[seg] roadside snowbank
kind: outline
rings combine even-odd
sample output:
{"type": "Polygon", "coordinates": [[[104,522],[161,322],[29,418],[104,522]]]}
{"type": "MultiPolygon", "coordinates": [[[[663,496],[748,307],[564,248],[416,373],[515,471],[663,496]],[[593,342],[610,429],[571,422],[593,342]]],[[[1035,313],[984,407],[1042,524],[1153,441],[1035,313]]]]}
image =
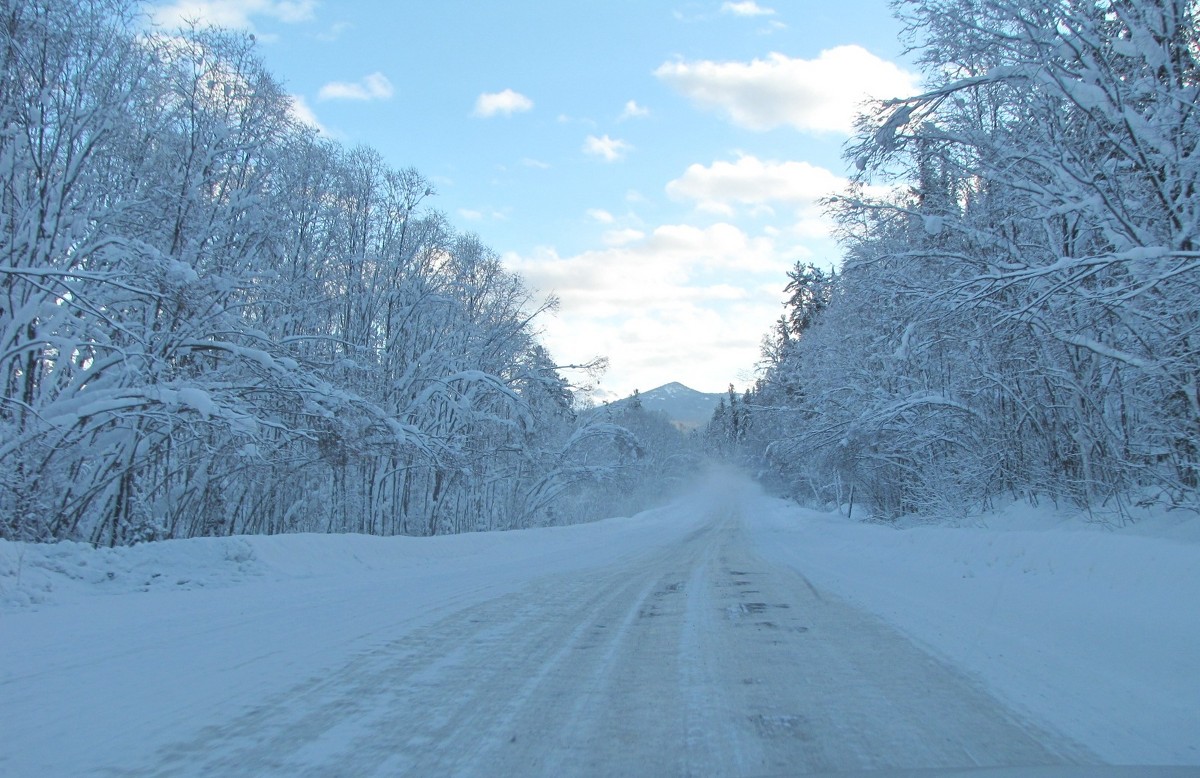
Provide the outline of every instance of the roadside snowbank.
{"type": "Polygon", "coordinates": [[[93,549],[85,544],[36,545],[0,542],[0,728],[13,748],[0,748],[0,775],[94,775],[98,765],[126,764],[210,723],[226,721],[305,681],[316,683],[356,656],[367,654],[451,613],[517,591],[544,576],[613,564],[677,542],[707,515],[686,498],[663,509],[577,526],[432,538],[382,538],[352,535],[300,535],[179,540],[115,549],[93,549]]]}
{"type": "Polygon", "coordinates": [[[517,564],[555,572],[564,553],[571,552],[570,568],[606,563],[612,555],[663,542],[675,536],[678,504],[669,511],[662,507],[638,515],[573,526],[434,537],[378,537],[350,534],[299,534],[272,536],[244,536],[174,540],[115,548],[94,548],[87,543],[27,544],[0,540],[0,610],[33,606],[60,604],[100,595],[224,588],[249,583],[344,577],[379,578],[450,566],[465,570],[517,564]]]}
{"type": "Polygon", "coordinates": [[[761,499],[751,527],[764,556],[788,563],[819,588],[834,592],[875,613],[982,682],[1001,699],[1078,740],[1114,764],[1200,764],[1200,542],[1200,521],[1173,514],[1119,529],[1062,518],[1062,514],[1012,507],[986,519],[987,528],[923,526],[904,529],[849,521],[838,515],[804,510],[782,500],[761,499]]]}

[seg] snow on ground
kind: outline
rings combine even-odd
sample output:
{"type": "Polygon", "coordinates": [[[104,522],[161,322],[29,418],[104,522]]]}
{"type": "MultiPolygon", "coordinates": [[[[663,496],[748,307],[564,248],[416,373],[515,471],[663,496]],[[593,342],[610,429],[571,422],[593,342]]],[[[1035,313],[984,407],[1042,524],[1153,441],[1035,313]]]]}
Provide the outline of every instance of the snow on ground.
{"type": "Polygon", "coordinates": [[[352,535],[302,535],[169,541],[118,549],[96,549],[73,543],[42,546],[0,542],[0,727],[7,745],[0,749],[0,775],[33,776],[83,775],[97,765],[125,763],[133,753],[151,753],[219,711],[235,711],[343,664],[347,658],[393,641],[452,612],[511,593],[537,577],[614,564],[632,555],[678,541],[704,514],[687,500],[664,510],[571,527],[433,538],[380,538],[352,535]]]}
{"type": "MultiPolygon", "coordinates": [[[[455,614],[519,593],[569,590],[549,580],[619,580],[675,549],[695,546],[696,559],[724,551],[695,545],[718,504],[737,504],[737,521],[766,561],[790,566],[813,585],[879,616],[1037,724],[1062,733],[1113,764],[1200,764],[1200,525],[1174,517],[1115,531],[1011,509],[982,527],[916,527],[900,530],[808,511],[770,497],[739,474],[710,473],[689,497],[638,516],[569,527],[424,539],[310,535],[169,541],[126,549],[93,549],[80,543],[37,546],[0,542],[0,726],[10,747],[0,748],[0,775],[70,775],[157,752],[226,715],[252,715],[262,701],[343,667],[354,656],[372,656],[455,614]]],[[[697,567],[684,580],[683,614],[697,606],[685,593],[698,590],[697,567]]]]}
{"type": "Polygon", "coordinates": [[[1043,509],[1013,506],[979,521],[980,527],[916,526],[902,529],[847,520],[836,513],[818,513],[778,500],[762,503],[760,521],[753,524],[761,553],[800,570],[815,586],[834,591],[892,623],[921,644],[983,681],[998,697],[1089,746],[1105,760],[1117,764],[1200,764],[1200,521],[1187,513],[1160,514],[1122,529],[1043,509]]]}
{"type": "Polygon", "coordinates": [[[70,542],[47,545],[0,542],[0,612],[27,606],[77,604],[94,596],[207,589],[325,579],[366,578],[451,570],[475,571],[466,575],[487,581],[486,572],[512,566],[555,572],[561,568],[605,564],[615,555],[641,544],[668,542],[679,530],[676,505],[672,510],[656,509],[638,515],[567,527],[551,527],[512,532],[477,533],[427,538],[308,534],[272,536],[244,536],[166,541],[119,548],[92,548],[89,544],[70,542]]]}

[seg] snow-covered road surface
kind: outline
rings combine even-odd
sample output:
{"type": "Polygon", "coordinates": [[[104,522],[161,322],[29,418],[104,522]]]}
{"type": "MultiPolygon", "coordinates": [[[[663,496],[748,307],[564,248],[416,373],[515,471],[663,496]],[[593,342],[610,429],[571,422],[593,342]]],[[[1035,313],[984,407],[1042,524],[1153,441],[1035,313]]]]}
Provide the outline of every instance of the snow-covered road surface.
{"type": "MultiPolygon", "coordinates": [[[[239,589],[164,594],[146,604],[177,606],[154,617],[155,610],[107,608],[117,623],[83,622],[81,633],[47,663],[31,656],[27,673],[10,669],[4,685],[6,730],[19,746],[11,766],[18,774],[261,775],[613,775],[747,775],[851,768],[1031,764],[1089,760],[1087,751],[1019,719],[959,673],[938,662],[878,620],[815,588],[792,569],[766,563],[747,542],[744,500],[690,500],[691,516],[659,518],[658,542],[604,559],[566,542],[559,553],[579,552],[580,564],[546,575],[544,569],[501,565],[472,577],[467,589],[432,574],[426,581],[431,616],[402,607],[403,618],[393,622],[394,601],[410,595],[381,579],[338,589],[334,580],[300,588],[304,597],[262,586],[243,605],[239,589]],[[71,698],[97,719],[72,713],[71,698]],[[70,745],[88,737],[98,741],[81,750],[70,745]],[[365,613],[377,614],[374,630],[366,630],[365,613]]],[[[14,628],[51,612],[6,615],[14,628]]]]}
{"type": "Polygon", "coordinates": [[[798,574],[765,563],[747,549],[740,516],[723,506],[679,543],[604,568],[542,579],[494,600],[469,607],[356,655],[329,673],[305,680],[165,747],[137,769],[151,774],[258,775],[747,775],[885,766],[1027,765],[1087,758],[1084,752],[1019,720],[972,684],[869,616],[810,588],[798,574]]]}
{"type": "MultiPolygon", "coordinates": [[[[0,612],[0,774],[22,776],[90,775],[790,775],[848,769],[1109,762],[1042,719],[1009,708],[977,678],[919,647],[894,627],[805,578],[803,567],[763,546],[791,538],[778,525],[784,505],[728,473],[680,502],[638,517],[567,528],[427,540],[309,537],[230,540],[206,587],[174,592],[138,553],[162,560],[163,550],[120,552],[114,582],[87,583],[86,590],[127,581],[144,589],[107,597],[61,591],[57,604],[0,612]]],[[[86,566],[63,549],[60,567],[86,566]]],[[[174,547],[195,550],[195,540],[174,547]]]]}

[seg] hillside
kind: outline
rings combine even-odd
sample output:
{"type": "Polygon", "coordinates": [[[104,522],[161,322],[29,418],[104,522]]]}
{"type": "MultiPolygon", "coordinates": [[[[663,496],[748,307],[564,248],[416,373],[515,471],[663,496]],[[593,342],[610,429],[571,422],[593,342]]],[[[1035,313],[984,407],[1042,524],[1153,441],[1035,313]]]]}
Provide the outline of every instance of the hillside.
{"type": "MultiPolygon", "coordinates": [[[[638,398],[647,410],[664,412],[674,425],[685,431],[705,426],[710,420],[714,409],[725,395],[721,393],[707,393],[698,391],[677,382],[672,382],[649,391],[638,394],[638,398]]],[[[632,396],[612,403],[616,405],[630,403],[632,396]]]]}

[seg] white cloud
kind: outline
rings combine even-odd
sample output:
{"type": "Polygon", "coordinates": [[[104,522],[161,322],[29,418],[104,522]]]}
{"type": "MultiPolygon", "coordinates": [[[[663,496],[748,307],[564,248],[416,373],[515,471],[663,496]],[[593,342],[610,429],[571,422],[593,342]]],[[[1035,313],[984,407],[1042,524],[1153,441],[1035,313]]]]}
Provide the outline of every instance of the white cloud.
{"type": "Polygon", "coordinates": [[[750,17],[772,15],[776,13],[774,9],[762,7],[752,0],[745,0],[742,2],[724,2],[721,7],[721,13],[750,17]]]}
{"type": "MultiPolygon", "coordinates": [[[[569,302],[574,311],[591,315],[619,315],[641,304],[666,305],[678,289],[689,285],[705,273],[727,271],[739,273],[780,273],[789,266],[776,257],[772,240],[749,236],[733,224],[719,223],[705,227],[683,224],[658,226],[652,233],[621,247],[590,251],[564,258],[551,249],[544,250],[531,257],[510,257],[510,261],[535,288],[559,294],[566,308],[569,302]]],[[[704,295],[701,287],[686,294],[704,295]]]]}
{"type": "Polygon", "coordinates": [[[650,115],[650,110],[647,108],[638,104],[634,99],[627,101],[619,118],[621,120],[636,118],[643,118],[650,115]]]}
{"type": "Polygon", "coordinates": [[[394,89],[389,79],[380,72],[376,71],[364,77],[359,82],[330,82],[321,87],[318,93],[318,99],[323,100],[345,99],[350,100],[367,101],[389,99],[394,95],[394,89]]]}
{"type": "Polygon", "coordinates": [[[615,217],[608,211],[601,209],[588,209],[587,214],[589,217],[600,223],[610,224],[615,221],[615,217]]]}
{"type": "Polygon", "coordinates": [[[698,203],[696,207],[698,211],[709,214],[726,218],[733,218],[736,213],[735,209],[730,204],[712,200],[705,200],[698,203]]]}
{"type": "Polygon", "coordinates": [[[526,157],[521,160],[522,166],[538,169],[547,169],[551,167],[549,163],[533,158],[526,157]]]}
{"type": "MultiPolygon", "coordinates": [[[[847,185],[847,180],[824,168],[802,161],[765,161],[749,155],[742,155],[735,161],[716,161],[708,166],[693,163],[680,177],[669,182],[665,191],[675,200],[694,200],[698,211],[731,219],[736,215],[738,205],[751,217],[772,217],[775,224],[764,228],[766,234],[773,237],[783,236],[804,242],[830,242],[835,226],[819,202],[822,198],[840,191],[847,185]],[[791,207],[791,217],[777,217],[773,204],[791,207]]],[[[888,194],[887,187],[869,187],[870,192],[882,196],[888,194]]],[[[798,245],[797,252],[806,250],[798,245]]]]}
{"type": "Polygon", "coordinates": [[[176,28],[194,22],[231,29],[254,30],[253,17],[267,17],[283,23],[292,24],[313,20],[317,0],[177,0],[177,2],[157,6],[150,11],[152,22],[168,28],[176,28]]]}
{"type": "Polygon", "coordinates": [[[484,218],[484,214],[479,210],[463,208],[459,208],[457,211],[458,215],[465,220],[470,221],[480,221],[484,218]]]}
{"type": "Polygon", "coordinates": [[[298,121],[315,129],[324,134],[328,134],[327,128],[323,126],[312,109],[302,95],[290,95],[291,101],[291,115],[298,121]]]}
{"type": "Polygon", "coordinates": [[[479,94],[472,114],[477,117],[486,118],[501,114],[506,116],[531,110],[534,105],[533,101],[524,95],[511,89],[506,89],[500,92],[479,94]]]}
{"type": "Polygon", "coordinates": [[[814,205],[798,208],[795,214],[795,220],[788,230],[790,235],[803,241],[826,240],[831,240],[836,225],[830,216],[821,208],[814,205]]]}
{"type": "Polygon", "coordinates": [[[676,379],[701,390],[718,391],[747,372],[758,358],[758,342],[780,312],[782,281],[794,252],[769,238],[751,236],[727,222],[704,227],[683,224],[663,225],[646,234],[636,230],[612,230],[603,237],[608,247],[565,257],[548,247],[527,256],[505,254],[505,264],[520,273],[534,289],[558,295],[562,303],[558,316],[543,321],[547,345],[559,360],[580,361],[599,354],[611,357],[610,372],[603,385],[625,395],[634,388],[649,389],[676,379]],[[773,284],[774,295],[760,295],[757,288],[773,284]]]}
{"type": "Polygon", "coordinates": [[[704,60],[692,62],[682,60],[663,64],[654,72],[657,77],[686,96],[699,107],[718,111],[739,126],[761,131],[787,125],[805,131],[850,133],[853,127],[853,119],[863,101],[869,98],[885,98],[913,94],[918,84],[916,76],[858,46],[850,45],[825,50],[813,60],[796,59],[774,52],[764,60],[720,62],[704,60]]]}
{"type": "Polygon", "coordinates": [[[733,162],[716,160],[709,166],[698,164],[690,165],[681,177],[671,181],[666,185],[666,191],[672,198],[694,200],[702,207],[727,206],[734,203],[756,205],[777,202],[800,205],[813,203],[823,197],[837,192],[847,183],[845,179],[824,168],[801,161],[765,161],[749,155],[743,155],[733,162]]]}
{"type": "Polygon", "coordinates": [[[628,228],[606,231],[602,237],[604,244],[608,246],[621,246],[641,240],[645,237],[645,233],[639,230],[628,228]]]}
{"type": "Polygon", "coordinates": [[[583,151],[590,155],[603,157],[605,161],[612,162],[622,159],[626,153],[633,149],[632,145],[623,140],[611,138],[606,134],[601,137],[589,135],[585,140],[583,151]]]}

